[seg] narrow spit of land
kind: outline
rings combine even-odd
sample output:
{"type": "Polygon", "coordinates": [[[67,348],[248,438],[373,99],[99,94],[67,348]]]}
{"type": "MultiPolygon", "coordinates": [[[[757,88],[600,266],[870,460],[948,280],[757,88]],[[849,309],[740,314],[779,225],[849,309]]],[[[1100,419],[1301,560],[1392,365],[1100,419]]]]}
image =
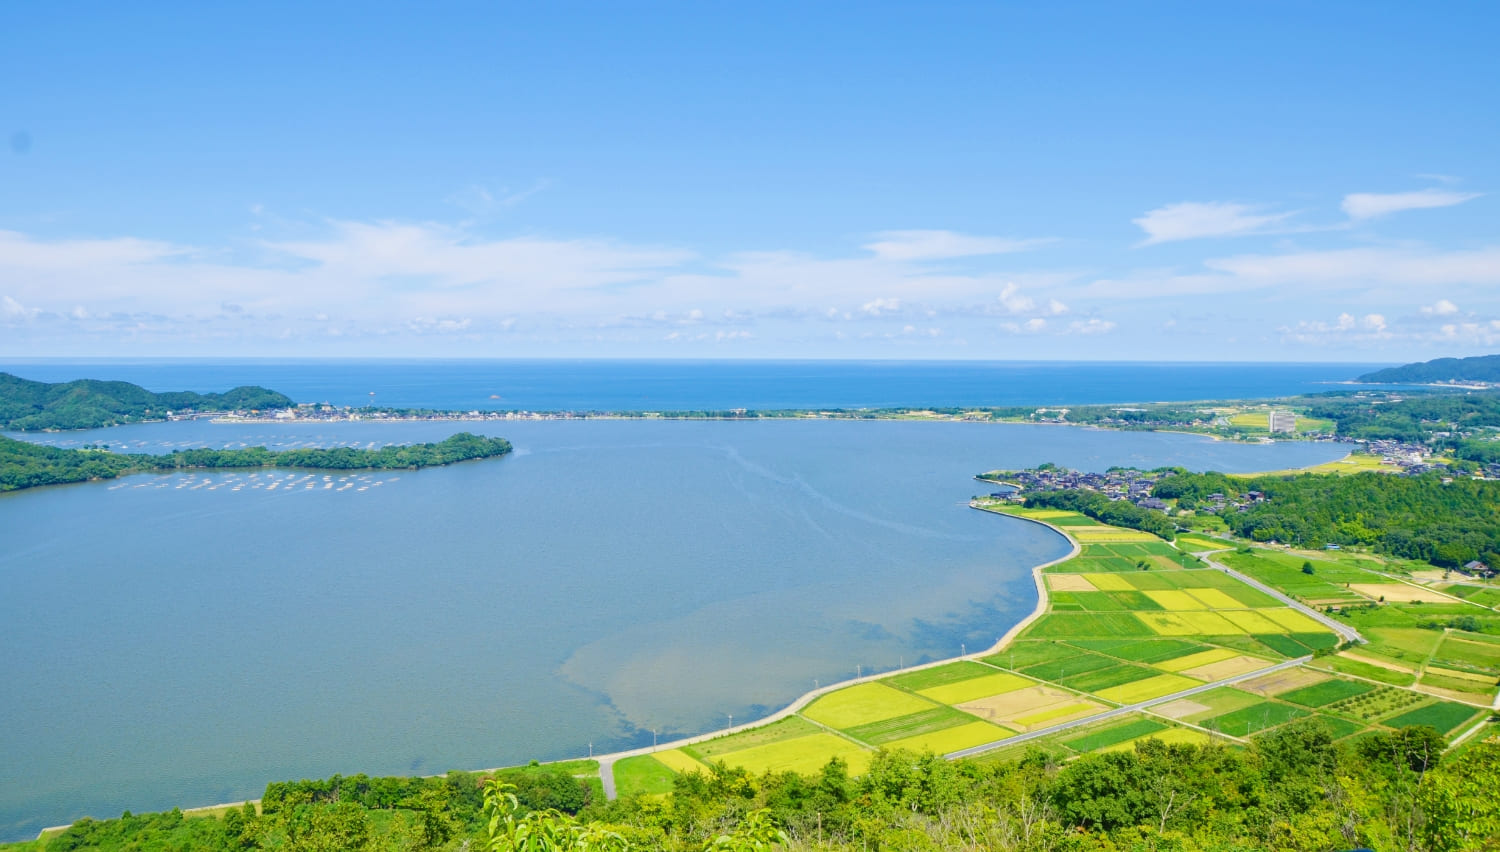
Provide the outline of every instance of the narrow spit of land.
{"type": "Polygon", "coordinates": [[[66,449],[50,447],[0,436],[0,493],[40,486],[110,479],[136,473],[165,473],[195,470],[238,470],[264,468],[319,470],[409,470],[501,456],[513,451],[510,442],[502,438],[490,438],[464,432],[435,443],[392,445],[376,449],[333,448],[274,451],[261,447],[228,450],[192,449],[160,455],[112,453],[106,449],[66,449]]]}

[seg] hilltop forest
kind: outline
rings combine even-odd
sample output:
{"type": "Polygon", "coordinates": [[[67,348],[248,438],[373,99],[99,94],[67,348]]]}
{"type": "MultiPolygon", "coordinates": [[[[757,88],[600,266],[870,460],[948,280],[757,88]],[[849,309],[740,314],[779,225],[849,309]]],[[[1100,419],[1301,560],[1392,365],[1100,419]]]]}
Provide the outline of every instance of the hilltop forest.
{"type": "Polygon", "coordinates": [[[118,381],[80,380],[63,383],[48,383],[23,379],[0,371],[0,428],[21,431],[88,429],[141,421],[165,419],[167,412],[196,411],[209,412],[287,408],[296,405],[288,396],[260,387],[244,386],[222,393],[201,394],[190,392],[154,393],[134,384],[118,381]]]}
{"type": "Polygon", "coordinates": [[[1442,358],[1380,370],[1358,377],[1357,381],[1367,383],[1423,383],[1460,381],[1493,383],[1500,382],[1500,354],[1465,358],[1442,358]]]}

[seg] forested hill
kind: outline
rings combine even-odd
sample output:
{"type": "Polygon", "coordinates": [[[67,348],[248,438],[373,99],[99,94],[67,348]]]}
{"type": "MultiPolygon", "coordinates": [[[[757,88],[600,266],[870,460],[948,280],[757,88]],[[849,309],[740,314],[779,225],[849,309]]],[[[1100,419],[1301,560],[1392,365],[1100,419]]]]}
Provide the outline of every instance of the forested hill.
{"type": "Polygon", "coordinates": [[[200,449],[180,450],[166,455],[122,454],[101,450],[79,450],[50,447],[0,436],[0,493],[37,486],[113,478],[130,473],[207,469],[285,468],[335,470],[380,469],[413,469],[504,455],[512,451],[512,444],[503,438],[490,438],[463,432],[436,443],[385,446],[379,449],[313,448],[273,451],[260,447],[230,450],[200,449]]]}
{"type": "Polygon", "coordinates": [[[1376,371],[1358,377],[1356,381],[1364,383],[1424,383],[1457,381],[1472,382],[1500,382],[1500,354],[1465,358],[1443,358],[1376,371]]]}
{"type": "Polygon", "coordinates": [[[260,387],[244,386],[222,393],[201,394],[189,391],[154,393],[134,384],[119,381],[79,380],[63,383],[48,383],[24,379],[8,373],[0,373],[0,428],[28,431],[95,428],[145,420],[164,419],[167,413],[191,410],[207,412],[288,408],[295,404],[288,396],[260,387]]]}

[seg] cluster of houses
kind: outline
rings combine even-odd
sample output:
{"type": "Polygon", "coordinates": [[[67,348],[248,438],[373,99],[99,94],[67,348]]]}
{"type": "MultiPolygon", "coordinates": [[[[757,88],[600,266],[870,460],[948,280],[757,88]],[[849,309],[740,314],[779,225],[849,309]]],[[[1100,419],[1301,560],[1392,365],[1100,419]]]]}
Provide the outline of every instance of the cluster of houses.
{"type": "Polygon", "coordinates": [[[408,421],[494,421],[586,419],[588,414],[569,412],[493,411],[480,410],[460,411],[408,411],[365,407],[335,406],[326,404],[300,404],[293,408],[262,412],[241,411],[203,415],[227,422],[283,422],[408,421]]]}
{"type": "MultiPolygon", "coordinates": [[[[1028,492],[1075,490],[1097,491],[1117,500],[1127,500],[1142,508],[1164,511],[1171,507],[1167,501],[1151,495],[1152,488],[1165,474],[1131,469],[1116,469],[1101,473],[1089,473],[1053,467],[1013,472],[994,472],[983,476],[983,480],[1011,485],[1017,490],[1006,492],[993,492],[990,497],[1020,503],[1028,492]]],[[[1220,514],[1229,511],[1246,511],[1251,505],[1264,502],[1267,496],[1259,491],[1249,491],[1241,498],[1232,499],[1221,493],[1214,493],[1207,496],[1200,510],[1220,514]]]]}
{"type": "Polygon", "coordinates": [[[1164,474],[1130,469],[1115,469],[1102,473],[1083,472],[1053,467],[1032,470],[986,474],[983,479],[1015,486],[1017,491],[992,493],[992,497],[1018,502],[1023,499],[1023,492],[1071,490],[1084,490],[1097,491],[1117,500],[1128,500],[1144,508],[1164,510],[1168,503],[1150,495],[1151,489],[1164,474]]]}
{"type": "Polygon", "coordinates": [[[1227,510],[1242,512],[1247,511],[1250,505],[1265,502],[1266,497],[1262,491],[1248,491],[1244,496],[1244,500],[1230,500],[1222,493],[1217,492],[1207,495],[1205,499],[1207,506],[1202,510],[1222,515],[1227,510]]]}

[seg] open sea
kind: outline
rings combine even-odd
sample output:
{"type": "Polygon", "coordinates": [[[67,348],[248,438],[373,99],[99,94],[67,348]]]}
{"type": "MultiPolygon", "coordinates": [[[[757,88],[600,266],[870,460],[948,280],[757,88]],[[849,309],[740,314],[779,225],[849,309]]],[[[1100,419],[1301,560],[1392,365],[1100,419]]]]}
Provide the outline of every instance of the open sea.
{"type": "Polygon", "coordinates": [[[1330,391],[1339,383],[1390,364],[1246,364],[870,361],[785,361],[487,360],[359,361],[50,360],[0,359],[0,369],[29,379],[52,382],[103,377],[132,382],[158,392],[173,390],[221,391],[240,385],[259,385],[283,392],[297,401],[455,410],[609,411],[843,408],[1050,405],[1258,398],[1330,391]]]}
{"type": "MultiPolygon", "coordinates": [[[[267,781],[344,774],[436,773],[600,753],[723,727],[769,713],[818,684],[985,647],[1036,604],[1029,568],[1067,552],[1048,529],[967,509],[977,471],[1049,462],[1095,471],[1119,464],[1253,472],[1332,460],[1345,451],[1333,444],[1234,445],[1193,436],[1002,424],[832,421],[701,422],[623,420],[459,423],[221,424],[200,421],[15,437],[63,446],[100,442],[119,450],[162,452],[184,446],[368,446],[439,439],[465,429],[510,438],[517,451],[506,458],[421,471],[336,473],[275,471],[150,475],[0,495],[0,840],[18,839],[71,820],[259,797],[267,781]]],[[[117,378],[165,391],[263,384],[297,399],[423,407],[594,410],[1045,404],[1241,397],[1319,391],[1375,365],[1204,365],[534,362],[160,362],[13,362],[0,368],[34,379],[117,378]]]]}

